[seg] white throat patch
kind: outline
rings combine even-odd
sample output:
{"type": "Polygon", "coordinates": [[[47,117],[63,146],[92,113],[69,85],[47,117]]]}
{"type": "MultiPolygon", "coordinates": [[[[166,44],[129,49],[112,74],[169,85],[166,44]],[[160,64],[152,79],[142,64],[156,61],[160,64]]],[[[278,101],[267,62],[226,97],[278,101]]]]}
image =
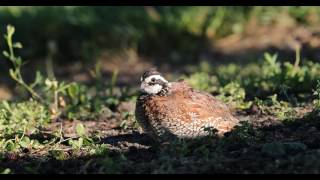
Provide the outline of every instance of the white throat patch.
{"type": "Polygon", "coordinates": [[[163,86],[158,84],[149,85],[149,84],[153,78],[159,80],[159,79],[164,82],[168,82],[167,83],[169,82],[160,75],[152,75],[148,77],[143,81],[142,80],[140,89],[141,91],[146,93],[149,94],[156,94],[160,92],[162,90],[163,86]]]}

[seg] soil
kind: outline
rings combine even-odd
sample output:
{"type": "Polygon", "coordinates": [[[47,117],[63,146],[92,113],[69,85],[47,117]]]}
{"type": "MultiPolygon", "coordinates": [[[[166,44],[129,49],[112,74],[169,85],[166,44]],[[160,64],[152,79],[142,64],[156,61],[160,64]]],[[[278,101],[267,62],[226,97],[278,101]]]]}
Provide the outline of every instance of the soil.
{"type": "MultiPolygon", "coordinates": [[[[106,144],[109,157],[119,157],[119,155],[124,154],[131,164],[125,165],[126,169],[121,169],[120,172],[125,173],[148,173],[153,171],[153,169],[148,169],[148,163],[155,161],[159,158],[159,152],[162,147],[145,134],[136,130],[130,129],[124,130],[119,127],[119,121],[112,119],[100,119],[99,121],[93,120],[81,121],[87,129],[89,134],[93,134],[100,131],[100,140],[98,144],[106,144]],[[142,166],[147,169],[135,169],[135,166],[140,167],[142,166]]],[[[303,108],[295,108],[298,113],[297,118],[292,124],[280,121],[275,116],[261,114],[254,111],[239,111],[236,115],[240,120],[248,122],[264,134],[264,143],[268,143],[276,141],[287,142],[299,142],[303,143],[312,149],[320,148],[319,144],[320,136],[319,125],[303,118],[312,112],[312,106],[307,106],[303,108]]],[[[15,173],[99,173],[99,169],[94,169],[99,164],[93,164],[104,158],[97,156],[90,156],[81,152],[73,152],[71,157],[71,151],[64,148],[64,153],[71,158],[63,161],[52,158],[49,153],[44,151],[34,152],[28,150],[21,154],[7,154],[1,164],[1,167],[5,167],[12,168],[15,173]],[[88,163],[88,167],[83,166],[88,163]],[[28,170],[28,166],[33,167],[28,170]],[[82,171],[79,167],[84,168],[82,171]]],[[[261,163],[273,160],[260,153],[260,148],[255,145],[247,147],[238,147],[232,148],[233,150],[228,152],[231,159],[226,161],[227,165],[227,170],[216,173],[257,173],[261,170],[261,163]],[[253,163],[246,163],[251,160],[253,163]],[[228,164],[234,161],[232,165],[228,164]],[[236,156],[236,158],[231,157],[236,156]],[[241,164],[244,166],[239,166],[241,164]]],[[[51,126],[52,130],[62,128],[64,133],[64,138],[75,137],[75,126],[79,121],[64,120],[60,122],[54,122],[51,126]]],[[[285,173],[288,171],[279,171],[269,170],[273,173],[285,173]]],[[[193,173],[182,170],[182,173],[193,173]]],[[[301,172],[307,172],[306,169],[301,172]]]]}

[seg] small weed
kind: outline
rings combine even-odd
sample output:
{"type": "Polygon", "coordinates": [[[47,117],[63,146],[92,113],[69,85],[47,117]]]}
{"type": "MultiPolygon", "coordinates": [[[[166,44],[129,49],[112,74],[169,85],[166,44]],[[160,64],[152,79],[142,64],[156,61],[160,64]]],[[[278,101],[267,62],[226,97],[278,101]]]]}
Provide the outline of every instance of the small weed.
{"type": "Polygon", "coordinates": [[[227,144],[225,145],[231,144],[229,145],[236,144],[238,145],[236,146],[247,146],[252,145],[257,142],[262,138],[262,133],[256,129],[253,125],[245,121],[243,122],[241,122],[241,124],[235,127],[235,130],[231,132],[229,136],[225,139],[220,142],[223,144],[227,144]]]}
{"type": "Polygon", "coordinates": [[[318,81],[316,88],[316,89],[313,94],[314,94],[315,98],[313,101],[313,103],[315,107],[315,108],[319,110],[320,108],[320,81],[318,81]]]}
{"type": "Polygon", "coordinates": [[[139,125],[135,118],[135,116],[133,112],[123,112],[122,115],[122,119],[123,119],[120,125],[121,128],[125,130],[129,128],[138,129],[139,129],[140,126],[139,125]]]}
{"type": "Polygon", "coordinates": [[[89,137],[86,131],[86,129],[82,123],[80,123],[76,125],[76,133],[78,137],[78,139],[70,139],[68,142],[70,146],[74,149],[80,149],[84,146],[89,146],[93,144],[93,140],[89,137]]]}
{"type": "Polygon", "coordinates": [[[1,170],[0,174],[10,174],[11,173],[11,169],[10,168],[6,168],[3,170],[1,170]]]}
{"type": "MultiPolygon", "coordinates": [[[[20,49],[22,48],[22,44],[19,42],[13,42],[13,36],[15,32],[15,28],[11,25],[7,25],[7,34],[4,36],[9,49],[9,51],[3,51],[3,55],[10,60],[11,63],[13,64],[14,68],[9,70],[11,78],[15,80],[18,84],[25,88],[33,97],[39,99],[39,100],[43,100],[43,98],[34,90],[34,86],[36,86],[39,81],[39,78],[37,78],[41,76],[37,76],[37,77],[34,83],[31,85],[26,84],[21,73],[21,68],[23,64],[21,57],[15,55],[14,50],[15,49],[20,49]]],[[[39,73],[40,72],[36,73],[39,74],[39,73]]]]}
{"type": "Polygon", "coordinates": [[[294,118],[296,114],[296,112],[290,104],[290,103],[283,101],[279,101],[277,97],[278,97],[277,94],[275,94],[273,95],[268,97],[268,99],[264,101],[260,100],[257,97],[254,102],[264,114],[274,115],[280,120],[288,120],[294,118]]]}
{"type": "Polygon", "coordinates": [[[195,73],[193,74],[189,77],[183,77],[188,83],[191,86],[200,90],[206,91],[209,92],[213,92],[217,90],[217,85],[216,87],[217,79],[213,76],[208,75],[208,73],[202,72],[198,72],[200,73],[195,73]]]}
{"type": "Polygon", "coordinates": [[[38,132],[40,128],[45,126],[50,122],[50,118],[48,110],[46,107],[34,100],[23,102],[10,104],[4,100],[0,106],[0,123],[2,127],[1,136],[9,135],[13,135],[17,133],[21,133],[32,134],[38,132]]]}
{"type": "Polygon", "coordinates": [[[242,88],[241,87],[239,83],[232,82],[219,89],[219,94],[218,98],[227,103],[232,105],[237,108],[242,109],[246,109],[250,107],[252,103],[253,102],[245,102],[246,94],[245,95],[245,90],[242,88]]]}

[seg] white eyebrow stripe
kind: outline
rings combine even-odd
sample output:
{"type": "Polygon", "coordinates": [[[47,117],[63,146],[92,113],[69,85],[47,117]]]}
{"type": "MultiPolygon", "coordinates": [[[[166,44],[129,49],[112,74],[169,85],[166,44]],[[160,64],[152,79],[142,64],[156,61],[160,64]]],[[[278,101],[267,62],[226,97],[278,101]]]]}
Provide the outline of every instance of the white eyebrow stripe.
{"type": "Polygon", "coordinates": [[[151,81],[152,78],[159,79],[160,79],[165,82],[169,82],[160,75],[152,75],[145,79],[146,83],[147,82],[151,81]]]}

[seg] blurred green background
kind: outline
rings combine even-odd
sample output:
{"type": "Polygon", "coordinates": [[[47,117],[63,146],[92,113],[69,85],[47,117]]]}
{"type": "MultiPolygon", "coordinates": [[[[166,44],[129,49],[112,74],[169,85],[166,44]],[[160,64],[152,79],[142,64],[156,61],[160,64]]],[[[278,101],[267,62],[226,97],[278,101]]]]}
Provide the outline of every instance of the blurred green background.
{"type": "MultiPolygon", "coordinates": [[[[53,59],[53,70],[59,78],[83,81],[90,81],[89,72],[98,62],[102,62],[102,72],[105,78],[110,78],[113,70],[119,69],[119,84],[128,85],[136,85],[135,81],[139,79],[140,73],[147,68],[154,66],[166,73],[192,73],[200,69],[209,71],[211,65],[235,63],[241,66],[250,62],[259,62],[264,52],[279,53],[279,59],[294,61],[295,45],[301,46],[301,56],[315,61],[319,60],[318,41],[320,7],[261,7],[257,6],[247,7],[214,7],[198,6],[192,7],[166,6],[156,7],[152,6],[122,7],[79,7],[75,6],[63,7],[27,7],[21,6],[17,7],[11,6],[9,7],[0,7],[0,33],[4,35],[6,24],[13,24],[16,28],[15,41],[20,41],[24,47],[18,54],[28,63],[24,66],[26,78],[33,79],[34,69],[40,69],[44,72],[48,71],[48,57],[53,59]]],[[[1,55],[0,60],[0,80],[1,86],[9,88],[15,84],[8,78],[8,70],[10,66],[1,55]]],[[[0,48],[5,49],[5,41],[1,40],[0,48]]]]}

